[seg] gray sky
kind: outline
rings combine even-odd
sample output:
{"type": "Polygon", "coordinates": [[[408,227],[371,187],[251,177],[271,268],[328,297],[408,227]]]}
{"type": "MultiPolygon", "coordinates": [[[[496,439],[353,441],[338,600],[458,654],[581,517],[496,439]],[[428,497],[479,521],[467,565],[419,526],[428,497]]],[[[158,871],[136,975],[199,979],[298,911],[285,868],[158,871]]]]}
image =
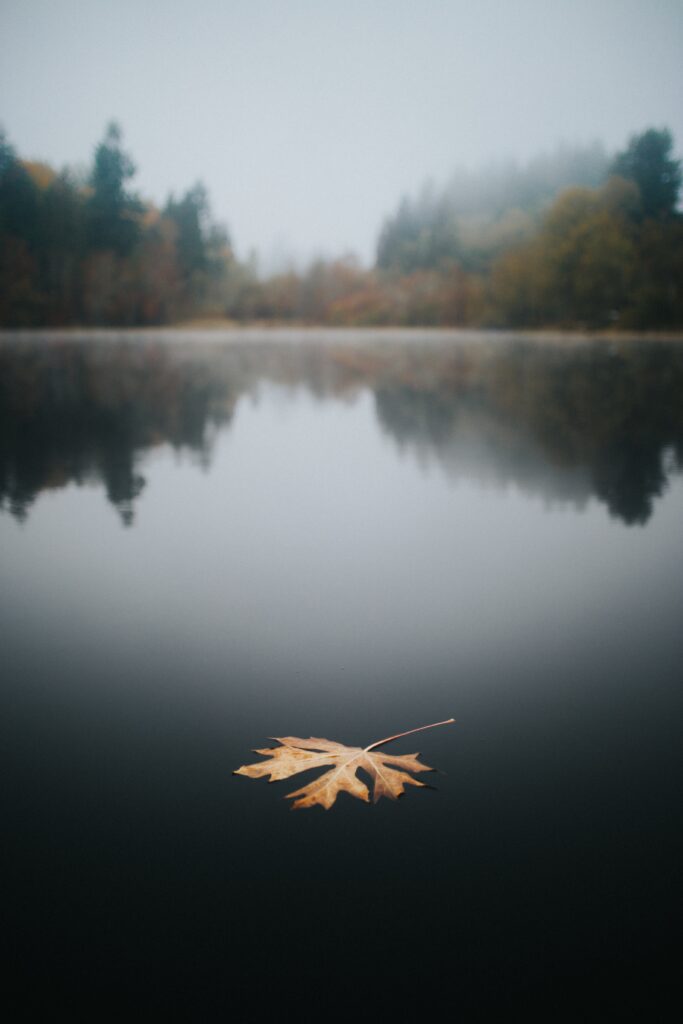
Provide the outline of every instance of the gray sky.
{"type": "Polygon", "coordinates": [[[0,0],[0,123],[21,155],[61,165],[88,163],[109,119],[116,118],[124,128],[124,144],[138,165],[135,187],[160,204],[171,190],[183,191],[200,178],[208,186],[215,216],[227,224],[240,257],[256,246],[267,258],[353,251],[371,260],[378,228],[404,191],[415,192],[428,176],[442,182],[457,165],[474,167],[501,157],[527,158],[560,144],[602,140],[609,149],[623,146],[630,134],[650,126],[671,128],[679,155],[683,147],[683,0],[288,0],[0,0]]]}

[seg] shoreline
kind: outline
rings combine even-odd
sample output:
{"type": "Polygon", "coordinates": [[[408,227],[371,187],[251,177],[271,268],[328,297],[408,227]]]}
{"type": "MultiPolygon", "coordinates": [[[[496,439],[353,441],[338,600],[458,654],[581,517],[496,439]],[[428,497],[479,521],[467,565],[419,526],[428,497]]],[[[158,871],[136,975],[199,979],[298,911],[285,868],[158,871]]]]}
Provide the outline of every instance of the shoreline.
{"type": "Polygon", "coordinates": [[[333,327],[326,325],[304,325],[251,323],[240,325],[230,322],[206,321],[154,327],[82,327],[0,328],[0,342],[25,341],[111,341],[117,339],[131,341],[221,341],[237,343],[279,342],[284,343],[308,342],[315,343],[373,342],[415,342],[460,343],[484,341],[521,341],[551,344],[606,342],[611,343],[648,342],[683,342],[683,331],[663,331],[565,330],[553,328],[515,329],[382,326],[378,327],[333,327]]]}

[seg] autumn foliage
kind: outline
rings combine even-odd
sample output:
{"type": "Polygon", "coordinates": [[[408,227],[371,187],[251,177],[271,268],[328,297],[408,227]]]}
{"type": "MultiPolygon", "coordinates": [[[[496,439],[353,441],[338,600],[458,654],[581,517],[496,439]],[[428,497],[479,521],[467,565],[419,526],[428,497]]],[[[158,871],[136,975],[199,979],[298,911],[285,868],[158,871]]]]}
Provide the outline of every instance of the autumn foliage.
{"type": "Polygon", "coordinates": [[[561,152],[523,166],[501,165],[481,176],[458,174],[442,191],[427,186],[415,199],[403,199],[379,232],[376,265],[368,270],[351,256],[315,260],[305,268],[293,267],[270,275],[259,274],[256,262],[236,260],[226,230],[211,221],[207,192],[199,182],[158,210],[128,188],[136,169],[123,147],[121,130],[113,123],[96,149],[89,174],[58,173],[43,163],[22,161],[0,133],[0,325],[19,327],[71,325],[156,325],[209,317],[229,321],[354,326],[436,326],[668,329],[683,326],[683,219],[677,207],[682,174],[669,131],[652,129],[634,137],[610,162],[600,147],[561,152]]]}
{"type": "Polygon", "coordinates": [[[223,312],[223,294],[232,258],[227,233],[210,221],[206,191],[198,184],[177,200],[171,197],[163,211],[143,202],[127,188],[136,168],[123,149],[121,131],[112,123],[95,151],[92,169],[85,178],[68,171],[57,174],[44,164],[22,162],[0,133],[0,325],[22,327],[75,324],[115,326],[164,324],[208,309],[223,312]]]}
{"type": "Polygon", "coordinates": [[[366,803],[371,799],[368,788],[358,776],[359,770],[373,782],[373,803],[384,797],[395,800],[404,794],[406,785],[424,788],[425,784],[413,777],[413,773],[428,772],[434,770],[419,761],[419,754],[391,755],[376,751],[379,747],[409,734],[454,722],[453,718],[407,731],[376,742],[365,748],[352,747],[322,738],[276,737],[279,747],[255,750],[270,760],[242,766],[233,773],[253,778],[268,778],[270,782],[286,779],[303,772],[324,767],[326,770],[304,786],[288,794],[293,799],[292,810],[320,806],[327,810],[332,807],[340,793],[344,792],[366,803]]]}

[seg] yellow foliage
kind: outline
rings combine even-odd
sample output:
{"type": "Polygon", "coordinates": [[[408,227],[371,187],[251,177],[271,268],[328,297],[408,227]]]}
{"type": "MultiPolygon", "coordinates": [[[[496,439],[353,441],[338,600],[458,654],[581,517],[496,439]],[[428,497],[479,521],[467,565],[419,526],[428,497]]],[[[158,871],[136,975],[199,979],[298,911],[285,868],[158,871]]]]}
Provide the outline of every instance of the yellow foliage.
{"type": "Polygon", "coordinates": [[[42,190],[47,189],[54,180],[56,175],[53,169],[45,163],[38,161],[21,161],[22,165],[33,181],[36,186],[42,190]]]}

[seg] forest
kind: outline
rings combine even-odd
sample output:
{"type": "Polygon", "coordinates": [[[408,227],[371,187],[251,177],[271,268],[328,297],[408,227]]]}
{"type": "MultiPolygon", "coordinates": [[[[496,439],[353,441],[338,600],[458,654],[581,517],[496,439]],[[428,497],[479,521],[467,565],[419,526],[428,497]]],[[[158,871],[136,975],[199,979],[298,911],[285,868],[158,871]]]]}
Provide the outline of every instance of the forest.
{"type": "Polygon", "coordinates": [[[670,131],[652,128],[631,137],[623,150],[609,157],[600,145],[561,150],[523,165],[502,162],[477,174],[459,171],[442,187],[427,185],[413,197],[404,197],[384,223],[378,237],[375,266],[366,269],[353,257],[314,260],[308,267],[263,277],[251,262],[237,258],[227,230],[212,219],[206,188],[198,182],[178,197],[171,195],[161,210],[131,189],[136,167],[124,146],[121,128],[112,122],[95,150],[91,169],[81,174],[22,159],[0,132],[0,325],[6,327],[69,326],[151,326],[199,320],[351,326],[466,326],[492,328],[641,329],[665,330],[683,327],[683,216],[678,208],[682,164],[674,158],[670,131]]]}

